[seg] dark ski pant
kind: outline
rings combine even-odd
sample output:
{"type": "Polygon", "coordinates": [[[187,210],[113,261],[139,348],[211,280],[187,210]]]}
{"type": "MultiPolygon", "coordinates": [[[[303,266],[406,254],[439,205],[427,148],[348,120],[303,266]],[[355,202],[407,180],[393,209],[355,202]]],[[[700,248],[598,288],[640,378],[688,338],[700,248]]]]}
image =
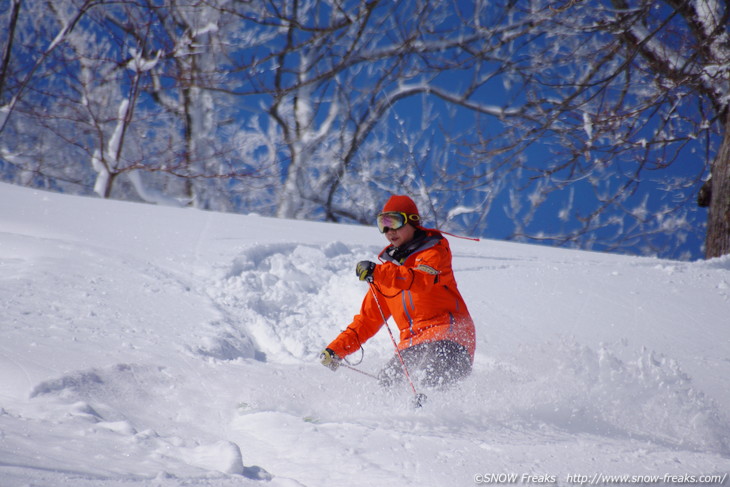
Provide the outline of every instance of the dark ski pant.
{"type": "MultiPolygon", "coordinates": [[[[444,388],[463,379],[470,374],[472,368],[469,354],[465,347],[453,341],[446,340],[418,344],[400,351],[401,355],[408,369],[409,376],[417,385],[429,388],[444,388]]],[[[400,359],[397,354],[384,366],[378,375],[379,383],[386,388],[405,381],[405,375],[400,359]]]]}

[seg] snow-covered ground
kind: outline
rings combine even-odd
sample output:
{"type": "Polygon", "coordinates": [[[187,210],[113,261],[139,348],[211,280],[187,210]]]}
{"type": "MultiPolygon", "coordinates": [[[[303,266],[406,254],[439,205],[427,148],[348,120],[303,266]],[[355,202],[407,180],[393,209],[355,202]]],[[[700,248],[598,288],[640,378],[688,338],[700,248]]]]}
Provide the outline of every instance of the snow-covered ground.
{"type": "MultiPolygon", "coordinates": [[[[333,373],[317,363],[318,352],[350,322],[368,288],[353,275],[356,261],[373,258],[386,242],[375,228],[271,219],[58,195],[0,183],[0,487],[257,486],[466,486],[493,483],[572,485],[581,481],[610,483],[617,474],[630,484],[676,485],[684,481],[730,484],[730,257],[694,264],[489,241],[475,242],[451,238],[457,282],[477,323],[478,343],[474,374],[449,392],[426,391],[429,403],[419,411],[409,408],[409,389],[385,392],[371,378],[343,368],[333,373]]],[[[373,374],[393,352],[384,330],[366,345],[360,369],[373,374]]]]}

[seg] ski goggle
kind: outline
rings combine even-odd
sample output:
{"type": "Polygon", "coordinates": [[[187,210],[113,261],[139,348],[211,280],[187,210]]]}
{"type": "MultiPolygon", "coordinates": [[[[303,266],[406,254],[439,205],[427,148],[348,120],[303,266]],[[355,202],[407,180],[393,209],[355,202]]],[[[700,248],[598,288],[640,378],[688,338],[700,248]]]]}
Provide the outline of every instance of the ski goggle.
{"type": "Polygon", "coordinates": [[[396,230],[402,227],[410,221],[417,222],[420,220],[418,215],[413,214],[409,215],[403,212],[385,212],[377,215],[377,225],[380,232],[384,233],[389,230],[396,230]]]}

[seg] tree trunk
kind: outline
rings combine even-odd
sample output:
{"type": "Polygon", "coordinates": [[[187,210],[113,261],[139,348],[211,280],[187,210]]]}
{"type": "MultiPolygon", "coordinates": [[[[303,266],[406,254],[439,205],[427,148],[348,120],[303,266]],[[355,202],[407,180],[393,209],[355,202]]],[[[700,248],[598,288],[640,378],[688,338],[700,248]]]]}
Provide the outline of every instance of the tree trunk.
{"type": "Polygon", "coordinates": [[[711,197],[707,227],[705,257],[710,258],[730,254],[730,109],[726,117],[722,144],[712,165],[711,192],[711,197]]]}

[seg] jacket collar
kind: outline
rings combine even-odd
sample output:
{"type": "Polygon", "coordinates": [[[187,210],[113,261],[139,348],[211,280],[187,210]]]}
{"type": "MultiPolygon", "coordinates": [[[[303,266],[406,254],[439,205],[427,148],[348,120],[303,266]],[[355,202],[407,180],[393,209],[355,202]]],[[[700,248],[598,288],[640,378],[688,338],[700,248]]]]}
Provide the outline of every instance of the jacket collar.
{"type": "Polygon", "coordinates": [[[413,239],[406,244],[400,247],[395,247],[391,245],[385,248],[378,257],[382,262],[391,262],[401,266],[410,255],[435,246],[444,237],[439,233],[430,233],[419,228],[416,232],[413,239]]]}

